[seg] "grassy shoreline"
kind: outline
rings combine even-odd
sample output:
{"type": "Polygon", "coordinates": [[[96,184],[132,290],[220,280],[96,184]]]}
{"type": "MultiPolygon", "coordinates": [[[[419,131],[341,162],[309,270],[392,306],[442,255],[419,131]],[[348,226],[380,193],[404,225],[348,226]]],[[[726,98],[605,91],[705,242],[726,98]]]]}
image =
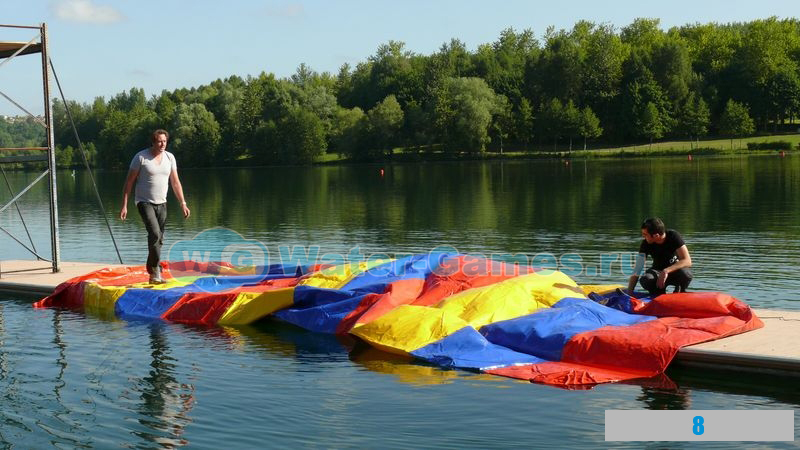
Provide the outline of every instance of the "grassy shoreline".
{"type": "MultiPolygon", "coordinates": [[[[417,151],[400,148],[394,149],[392,153],[384,158],[366,162],[378,163],[397,162],[456,161],[484,160],[555,159],[571,158],[576,159],[615,158],[677,157],[700,156],[736,156],[780,154],[781,150],[775,149],[764,149],[752,150],[747,148],[748,142],[761,144],[780,141],[790,142],[792,146],[791,150],[784,150],[785,155],[800,154],[800,133],[780,135],[760,136],[738,139],[717,139],[697,141],[671,141],[634,145],[570,150],[565,149],[538,151],[489,151],[482,153],[452,153],[417,151]]],[[[325,154],[313,164],[349,164],[358,162],[336,154],[325,154]]]]}
{"type": "MultiPolygon", "coordinates": [[[[768,148],[753,150],[747,148],[747,143],[764,143],[780,141],[790,142],[793,148],[783,151],[786,156],[800,154],[800,133],[779,135],[759,136],[733,140],[732,145],[730,139],[716,139],[697,142],[681,141],[670,141],[647,144],[570,150],[562,148],[557,150],[527,151],[516,150],[500,152],[492,150],[481,153],[447,153],[440,151],[411,150],[406,148],[395,148],[392,153],[381,158],[367,161],[354,160],[335,153],[326,153],[316,159],[311,165],[337,165],[438,162],[468,161],[516,160],[569,159],[608,159],[669,157],[708,156],[725,157],[759,155],[779,155],[782,150],[768,148]]],[[[249,168],[286,165],[255,163],[249,158],[245,157],[232,162],[215,166],[215,168],[249,168]]],[[[41,170],[38,166],[34,167],[12,166],[5,170],[16,171],[26,171],[41,170]]],[[[74,167],[59,167],[58,170],[85,170],[84,165],[74,167]]],[[[122,168],[114,169],[101,168],[97,170],[122,170],[122,168]]]]}

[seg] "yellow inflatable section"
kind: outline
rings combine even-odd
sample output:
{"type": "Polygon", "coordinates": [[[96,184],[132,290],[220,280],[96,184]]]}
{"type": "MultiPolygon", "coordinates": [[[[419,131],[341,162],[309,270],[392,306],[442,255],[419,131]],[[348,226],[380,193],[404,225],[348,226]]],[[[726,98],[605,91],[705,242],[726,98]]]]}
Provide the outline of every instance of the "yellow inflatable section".
{"type": "Polygon", "coordinates": [[[587,298],[574,281],[561,272],[549,271],[547,274],[535,273],[521,276],[488,286],[466,290],[452,296],[433,306],[402,305],[374,321],[354,327],[351,332],[378,348],[394,353],[405,354],[446,337],[467,326],[477,329],[488,324],[527,315],[541,308],[547,308],[566,297],[587,298]]]}
{"type": "Polygon", "coordinates": [[[239,293],[236,299],[219,320],[218,324],[225,325],[247,324],[251,323],[278,310],[289,307],[293,304],[294,292],[294,287],[290,287],[263,292],[245,292],[239,293]]]}
{"type": "Polygon", "coordinates": [[[345,285],[355,277],[360,274],[377,266],[391,262],[393,259],[376,259],[354,263],[338,265],[315,272],[297,284],[302,285],[322,288],[337,289],[345,285]]]}

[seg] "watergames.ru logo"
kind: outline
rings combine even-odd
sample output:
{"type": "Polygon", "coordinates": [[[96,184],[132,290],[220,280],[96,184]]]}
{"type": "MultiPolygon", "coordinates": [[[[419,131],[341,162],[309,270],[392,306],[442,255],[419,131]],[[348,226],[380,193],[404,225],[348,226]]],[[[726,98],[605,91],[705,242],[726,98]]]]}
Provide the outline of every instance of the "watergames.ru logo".
{"type": "Polygon", "coordinates": [[[201,231],[193,239],[177,241],[169,249],[167,258],[171,261],[178,261],[191,262],[197,264],[186,264],[182,267],[172,268],[173,276],[181,276],[180,272],[193,272],[197,266],[217,265],[234,269],[243,273],[253,273],[256,268],[268,265],[269,261],[269,252],[267,246],[257,240],[246,239],[240,234],[232,230],[222,227],[218,227],[201,231]]]}
{"type": "MultiPolygon", "coordinates": [[[[221,227],[201,231],[193,239],[178,241],[169,248],[170,271],[173,277],[198,275],[199,273],[212,274],[287,277],[298,276],[320,268],[358,264],[363,264],[372,275],[393,274],[401,277],[407,269],[420,272],[428,271],[436,275],[446,276],[458,271],[471,276],[490,275],[516,275],[523,267],[535,268],[544,274],[557,270],[571,277],[600,277],[610,279],[642,273],[644,262],[643,255],[627,252],[599,253],[599,264],[586,264],[595,258],[585,260],[579,253],[566,253],[559,256],[552,253],[523,254],[470,252],[465,254],[448,245],[440,245],[430,251],[413,255],[409,253],[364,253],[357,244],[346,252],[325,253],[319,245],[278,245],[272,262],[267,245],[257,240],[247,239],[235,231],[221,227]],[[397,263],[387,264],[389,260],[397,263]]],[[[256,281],[242,278],[242,282],[256,281]]]]}

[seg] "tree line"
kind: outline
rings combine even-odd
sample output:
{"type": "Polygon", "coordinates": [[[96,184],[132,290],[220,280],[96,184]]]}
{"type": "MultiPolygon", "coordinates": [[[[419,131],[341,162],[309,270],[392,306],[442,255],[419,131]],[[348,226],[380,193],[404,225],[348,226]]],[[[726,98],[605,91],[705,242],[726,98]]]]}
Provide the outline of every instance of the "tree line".
{"type": "MultiPolygon", "coordinates": [[[[708,135],[733,136],[779,131],[800,112],[800,20],[772,18],[743,23],[686,25],[663,30],[658,19],[638,19],[618,30],[611,25],[580,21],[569,30],[549,28],[540,40],[529,30],[504,29],[497,40],[471,51],[459,39],[453,39],[428,56],[408,51],[403,42],[391,41],[378,47],[376,53],[354,67],[344,64],[336,74],[318,73],[304,63],[287,79],[265,73],[244,78],[234,75],[199,87],[178,89],[147,98],[142,88],[133,88],[106,100],[100,97],[90,104],[67,101],[92,163],[102,167],[126,167],[133,153],[147,145],[149,133],[157,127],[171,131],[170,147],[184,166],[200,167],[221,164],[291,164],[312,162],[328,151],[357,160],[378,160],[399,147],[412,152],[480,153],[488,151],[538,151],[594,145],[620,145],[664,139],[699,139],[708,135]]],[[[80,162],[63,101],[53,103],[58,162],[67,166],[80,162]]],[[[5,139],[0,127],[0,144],[5,139]]]]}

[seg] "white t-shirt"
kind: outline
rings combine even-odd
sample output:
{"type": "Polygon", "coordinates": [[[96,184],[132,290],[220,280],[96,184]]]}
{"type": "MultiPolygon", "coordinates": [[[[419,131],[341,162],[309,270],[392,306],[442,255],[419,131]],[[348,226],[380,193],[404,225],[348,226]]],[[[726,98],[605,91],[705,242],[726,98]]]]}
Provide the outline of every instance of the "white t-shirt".
{"type": "Polygon", "coordinates": [[[169,177],[173,169],[178,169],[174,155],[167,151],[164,151],[160,163],[156,161],[150,149],[148,148],[137,153],[133,158],[130,165],[130,169],[139,171],[135,187],[135,203],[146,202],[156,204],[161,204],[166,202],[169,183],[169,177]]]}

